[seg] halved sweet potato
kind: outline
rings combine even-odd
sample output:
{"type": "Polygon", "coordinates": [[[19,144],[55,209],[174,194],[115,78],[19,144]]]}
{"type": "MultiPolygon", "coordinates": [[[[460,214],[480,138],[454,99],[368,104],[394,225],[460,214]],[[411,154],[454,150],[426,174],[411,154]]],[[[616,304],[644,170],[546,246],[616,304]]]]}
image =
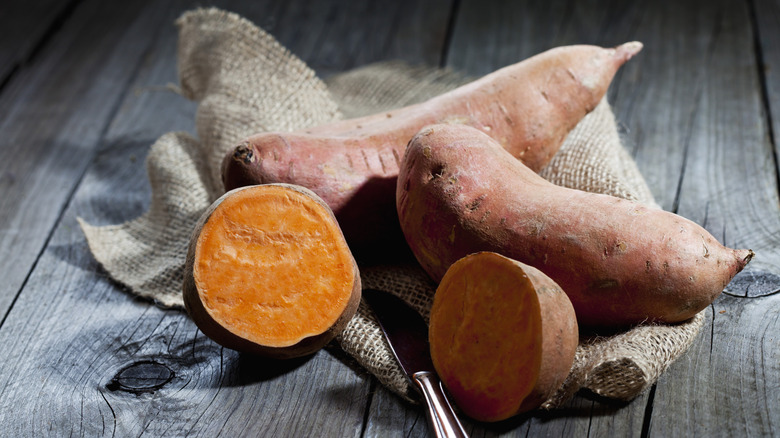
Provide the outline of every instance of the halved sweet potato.
{"type": "Polygon", "coordinates": [[[205,334],[222,345],[235,350],[279,358],[297,357],[313,353],[329,342],[356,312],[361,297],[361,285],[357,266],[331,210],[316,194],[305,188],[282,184],[243,187],[226,193],[204,213],[193,234],[187,258],[183,290],[185,306],[194,321],[205,334]]]}
{"type": "Polygon", "coordinates": [[[579,337],[576,316],[569,299],[556,283],[537,269],[492,252],[481,252],[464,257],[451,266],[444,276],[436,292],[430,318],[429,338],[432,358],[437,372],[458,406],[469,416],[480,421],[497,421],[537,408],[561,386],[572,366],[579,337]]]}

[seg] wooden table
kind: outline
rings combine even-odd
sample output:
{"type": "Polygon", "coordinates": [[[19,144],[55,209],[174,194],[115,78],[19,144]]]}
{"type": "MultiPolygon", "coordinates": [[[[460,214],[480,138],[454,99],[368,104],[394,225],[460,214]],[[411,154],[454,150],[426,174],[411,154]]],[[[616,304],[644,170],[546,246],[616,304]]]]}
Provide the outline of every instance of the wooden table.
{"type": "Polygon", "coordinates": [[[226,350],[204,337],[182,311],[161,309],[126,292],[95,262],[75,221],[78,215],[95,224],[116,224],[144,213],[151,197],[143,161],[150,146],[161,134],[176,130],[194,132],[194,104],[171,92],[167,84],[176,83],[176,30],[172,23],[184,10],[211,4],[240,13],[264,28],[324,76],[387,58],[443,66],[478,76],[556,45],[588,43],[610,46],[635,39],[645,43],[645,50],[619,72],[608,94],[624,132],[625,142],[661,206],[698,222],[729,246],[753,248],[758,255],[751,265],[709,309],[705,326],[692,348],[663,375],[656,385],[628,404],[617,404],[582,394],[561,410],[524,416],[492,426],[466,421],[471,436],[780,436],[780,213],[776,132],[780,132],[780,2],[760,0],[612,2],[553,0],[537,2],[451,0],[375,2],[322,0],[196,1],[11,0],[0,7],[0,350],[0,436],[425,436],[430,433],[422,412],[391,394],[333,347],[296,362],[271,363],[226,350]]]}

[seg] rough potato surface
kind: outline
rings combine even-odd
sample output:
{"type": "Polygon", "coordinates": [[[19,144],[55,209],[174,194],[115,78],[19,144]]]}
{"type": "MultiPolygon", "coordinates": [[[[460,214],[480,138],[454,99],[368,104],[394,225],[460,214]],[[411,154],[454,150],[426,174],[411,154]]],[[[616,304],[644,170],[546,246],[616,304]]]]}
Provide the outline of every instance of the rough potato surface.
{"type": "Polygon", "coordinates": [[[647,321],[676,322],[686,320],[710,304],[753,255],[752,251],[727,249],[702,227],[680,216],[618,198],[559,187],[544,180],[505,151],[494,140],[477,130],[463,125],[437,125],[424,128],[409,144],[400,173],[397,189],[397,205],[400,222],[408,243],[424,268],[437,281],[458,258],[477,251],[493,251],[538,268],[558,283],[569,296],[576,310],[581,326],[622,326],[647,321]]]}

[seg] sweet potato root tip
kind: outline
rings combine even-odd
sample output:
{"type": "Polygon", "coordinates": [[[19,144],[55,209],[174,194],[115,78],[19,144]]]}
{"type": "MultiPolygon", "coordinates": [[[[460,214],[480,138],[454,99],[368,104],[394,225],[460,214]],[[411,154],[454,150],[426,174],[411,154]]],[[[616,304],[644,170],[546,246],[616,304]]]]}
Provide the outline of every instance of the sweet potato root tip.
{"type": "Polygon", "coordinates": [[[631,41],[633,42],[628,42],[616,47],[617,54],[625,61],[629,60],[631,58],[641,51],[643,47],[642,43],[638,41],[631,41]]]}
{"type": "Polygon", "coordinates": [[[203,216],[194,233],[187,260],[184,287],[185,304],[194,321],[205,334],[228,348],[275,357],[293,357],[312,353],[332,339],[355,312],[360,298],[360,281],[355,262],[331,211],[312,191],[298,187],[275,184],[262,186],[251,186],[231,191],[218,200],[203,216]]]}
{"type": "Polygon", "coordinates": [[[494,253],[470,254],[452,265],[442,280],[436,292],[431,313],[429,334],[432,358],[437,372],[458,406],[469,416],[480,421],[499,421],[520,413],[536,408],[558,388],[566,377],[573,362],[578,340],[578,331],[574,311],[566,296],[555,283],[535,269],[494,253]]]}
{"type": "Polygon", "coordinates": [[[222,182],[225,187],[232,187],[226,191],[235,188],[265,183],[259,180],[253,173],[254,164],[256,160],[252,146],[249,142],[245,142],[236,146],[232,153],[225,156],[222,162],[221,169],[222,182]]]}
{"type": "Polygon", "coordinates": [[[251,150],[246,143],[238,146],[235,150],[233,155],[233,159],[239,161],[243,162],[245,164],[251,164],[253,155],[251,150]]]}
{"type": "Polygon", "coordinates": [[[468,254],[480,251],[494,251],[542,270],[560,285],[569,296],[576,310],[580,325],[598,327],[622,327],[649,320],[659,322],[679,322],[689,319],[712,302],[752,257],[752,251],[726,248],[701,226],[677,215],[618,198],[559,187],[546,181],[503,150],[497,142],[478,130],[464,125],[436,125],[425,129],[410,142],[399,175],[397,190],[397,208],[401,226],[410,247],[418,260],[435,281],[440,279],[452,263],[468,254]],[[438,178],[430,178],[432,170],[444,171],[438,178]]]}
{"type": "Polygon", "coordinates": [[[737,272],[739,272],[751,261],[755,254],[752,250],[748,249],[742,249],[736,251],[735,255],[740,261],[737,272]]]}

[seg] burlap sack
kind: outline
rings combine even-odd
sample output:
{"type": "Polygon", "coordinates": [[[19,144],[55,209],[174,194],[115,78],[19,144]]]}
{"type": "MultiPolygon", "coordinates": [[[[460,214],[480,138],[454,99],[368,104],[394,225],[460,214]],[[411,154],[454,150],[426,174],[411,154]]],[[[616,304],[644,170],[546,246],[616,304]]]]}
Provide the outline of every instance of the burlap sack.
{"type": "MultiPolygon", "coordinates": [[[[282,47],[272,37],[239,16],[214,9],[187,12],[177,22],[180,31],[179,66],[182,94],[198,102],[197,139],[186,133],[170,133],[160,138],[152,147],[146,161],[153,195],[148,213],[121,225],[96,227],[80,221],[92,253],[110,275],[137,295],[153,299],[164,307],[182,307],[181,289],[183,265],[192,228],[205,208],[222,193],[218,166],[224,154],[246,135],[266,130],[290,131],[342,118],[367,114],[416,102],[446,91],[468,80],[460,75],[438,69],[414,68],[398,63],[382,63],[342,74],[323,82],[306,65],[282,47]]],[[[571,374],[557,394],[545,404],[546,409],[558,406],[583,387],[601,395],[627,401],[652,384],[671,362],[689,347],[703,323],[702,314],[680,325],[644,325],[608,338],[585,339],[581,342],[571,374]]],[[[634,162],[623,149],[610,106],[604,101],[579,124],[542,175],[556,184],[623,197],[654,205],[653,199],[634,162]]],[[[410,387],[394,360],[370,311],[362,303],[358,313],[337,340],[342,349],[397,394],[408,398],[410,387]]],[[[404,298],[427,318],[435,286],[418,266],[395,266],[368,267],[361,272],[364,286],[389,291],[404,298]]]]}

